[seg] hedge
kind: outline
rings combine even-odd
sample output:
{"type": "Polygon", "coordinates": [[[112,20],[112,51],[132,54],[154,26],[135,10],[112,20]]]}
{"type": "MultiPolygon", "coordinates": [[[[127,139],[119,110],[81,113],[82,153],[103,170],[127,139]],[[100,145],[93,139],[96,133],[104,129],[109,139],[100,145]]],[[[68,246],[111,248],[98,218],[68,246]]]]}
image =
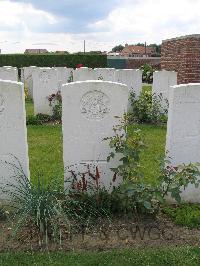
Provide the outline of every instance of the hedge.
{"type": "Polygon", "coordinates": [[[65,67],[63,66],[75,68],[78,64],[83,64],[83,66],[95,68],[93,67],[102,67],[102,68],[107,66],[107,56],[105,55],[88,55],[80,54],[82,55],[76,54],[66,54],[61,55],[55,54],[39,54],[35,55],[31,54],[4,54],[0,55],[0,67],[3,66],[11,66],[20,68],[23,67],[29,66],[48,67],[65,67]]]}

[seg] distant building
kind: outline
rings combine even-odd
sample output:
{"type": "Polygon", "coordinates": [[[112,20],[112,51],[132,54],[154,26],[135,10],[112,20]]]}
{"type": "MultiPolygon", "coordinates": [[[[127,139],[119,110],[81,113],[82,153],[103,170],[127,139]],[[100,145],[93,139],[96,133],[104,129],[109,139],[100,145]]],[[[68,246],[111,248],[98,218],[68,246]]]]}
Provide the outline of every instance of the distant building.
{"type": "Polygon", "coordinates": [[[109,56],[119,56],[121,54],[118,52],[111,52],[113,51],[109,52],[106,54],[109,56]]]}
{"type": "Polygon", "coordinates": [[[59,54],[69,54],[69,52],[67,51],[57,51],[54,53],[59,54]]]}
{"type": "Polygon", "coordinates": [[[26,49],[24,53],[25,54],[41,54],[48,53],[47,49],[26,49]]]}
{"type": "Polygon", "coordinates": [[[152,47],[147,46],[131,45],[125,44],[125,46],[123,50],[122,50],[120,54],[121,56],[132,57],[150,57],[155,54],[155,49],[152,47]]]}

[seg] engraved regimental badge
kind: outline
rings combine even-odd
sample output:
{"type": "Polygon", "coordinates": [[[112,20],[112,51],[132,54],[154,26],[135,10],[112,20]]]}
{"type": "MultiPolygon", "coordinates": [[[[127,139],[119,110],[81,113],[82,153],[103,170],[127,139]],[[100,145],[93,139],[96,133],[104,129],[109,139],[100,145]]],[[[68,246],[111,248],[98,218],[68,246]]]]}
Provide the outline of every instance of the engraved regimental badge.
{"type": "Polygon", "coordinates": [[[82,97],[80,106],[81,112],[83,115],[85,117],[90,120],[100,120],[104,118],[110,111],[110,100],[108,96],[104,93],[100,91],[91,91],[87,93],[82,97]]]}

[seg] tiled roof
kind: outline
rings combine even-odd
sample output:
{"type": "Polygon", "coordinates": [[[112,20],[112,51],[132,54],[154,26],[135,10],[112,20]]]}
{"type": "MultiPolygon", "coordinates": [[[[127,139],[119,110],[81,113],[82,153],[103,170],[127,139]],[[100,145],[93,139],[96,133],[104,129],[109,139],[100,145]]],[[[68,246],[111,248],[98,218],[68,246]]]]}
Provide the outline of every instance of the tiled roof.
{"type": "MultiPolygon", "coordinates": [[[[125,47],[122,51],[122,53],[128,53],[141,54],[145,54],[145,47],[143,46],[129,45],[125,47]]],[[[147,54],[151,54],[154,53],[154,48],[150,47],[147,46],[146,48],[146,52],[147,54]]]]}

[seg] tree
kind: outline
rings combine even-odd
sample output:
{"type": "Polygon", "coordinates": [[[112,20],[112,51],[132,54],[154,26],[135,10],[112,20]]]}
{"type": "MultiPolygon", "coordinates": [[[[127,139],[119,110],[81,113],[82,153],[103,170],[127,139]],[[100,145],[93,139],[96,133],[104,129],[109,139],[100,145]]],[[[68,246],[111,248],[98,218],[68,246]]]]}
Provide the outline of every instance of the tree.
{"type": "Polygon", "coordinates": [[[123,50],[124,48],[124,46],[120,44],[121,45],[118,45],[112,48],[112,52],[119,52],[123,50]]]}
{"type": "Polygon", "coordinates": [[[161,56],[161,45],[159,44],[160,45],[153,43],[155,44],[150,44],[149,47],[153,47],[155,50],[155,55],[153,56],[161,56]]]}
{"type": "Polygon", "coordinates": [[[134,45],[138,46],[145,46],[145,44],[143,43],[138,43],[134,45]]]}

